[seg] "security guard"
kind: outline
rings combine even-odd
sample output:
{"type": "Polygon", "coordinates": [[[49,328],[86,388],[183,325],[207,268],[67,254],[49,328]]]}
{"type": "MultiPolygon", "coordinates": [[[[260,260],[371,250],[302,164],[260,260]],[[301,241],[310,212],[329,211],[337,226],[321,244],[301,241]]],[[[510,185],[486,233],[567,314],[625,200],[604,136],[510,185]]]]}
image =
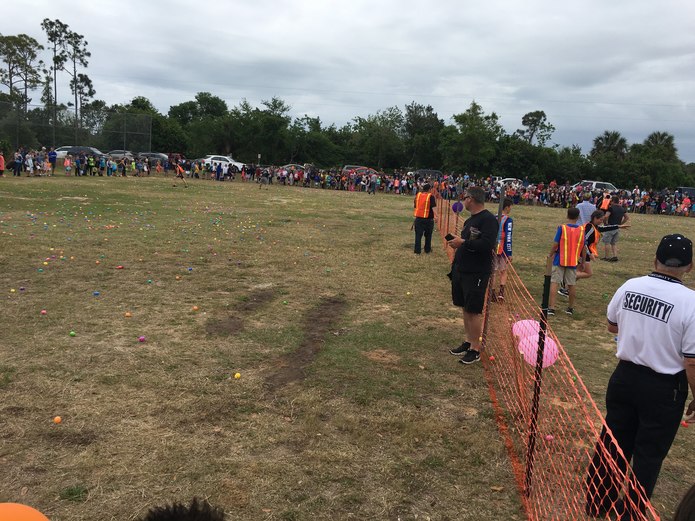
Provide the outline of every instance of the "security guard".
{"type": "MultiPolygon", "coordinates": [[[[611,470],[613,466],[606,461],[608,454],[624,470],[631,459],[634,476],[646,493],[647,497],[651,497],[663,462],[677,433],[688,394],[688,383],[695,397],[695,292],[682,285],[681,278],[692,269],[692,241],[679,234],[664,236],[657,249],[653,272],[647,276],[630,279],[619,288],[607,308],[608,331],[618,335],[617,356],[620,360],[609,382],[606,397],[606,422],[623,454],[622,458],[604,427],[589,469],[587,497],[587,513],[599,517],[614,508],[625,520],[646,508],[640,503],[634,486],[629,487],[627,496],[619,508],[618,495],[623,486],[611,470]]],[[[687,407],[686,418],[695,413],[695,399],[687,407]]]]}
{"type": "Polygon", "coordinates": [[[416,196],[414,202],[414,215],[415,219],[414,223],[415,235],[414,254],[421,254],[421,241],[424,234],[425,240],[424,250],[426,254],[431,252],[431,242],[434,225],[434,217],[433,208],[437,206],[435,198],[431,192],[431,186],[426,182],[416,196]]]}

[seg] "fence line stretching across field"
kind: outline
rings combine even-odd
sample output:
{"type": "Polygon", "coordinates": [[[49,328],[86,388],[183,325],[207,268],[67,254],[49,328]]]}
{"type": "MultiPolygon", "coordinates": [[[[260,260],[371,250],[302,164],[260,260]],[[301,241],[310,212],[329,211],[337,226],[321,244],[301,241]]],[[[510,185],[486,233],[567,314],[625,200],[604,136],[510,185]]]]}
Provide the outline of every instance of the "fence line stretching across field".
{"type": "MultiPolygon", "coordinates": [[[[490,280],[484,313],[485,322],[481,357],[499,431],[507,449],[523,506],[530,520],[569,520],[617,517],[625,510],[630,511],[632,520],[656,520],[660,518],[633,474],[596,404],[557,337],[548,323],[543,307],[547,308],[550,273],[547,269],[543,306],[538,305],[510,263],[503,303],[494,297],[494,277],[490,280]]],[[[435,218],[442,238],[447,234],[460,235],[465,219],[453,210],[451,201],[438,199],[435,218]]],[[[453,260],[454,250],[445,245],[449,258],[453,260]]]]}

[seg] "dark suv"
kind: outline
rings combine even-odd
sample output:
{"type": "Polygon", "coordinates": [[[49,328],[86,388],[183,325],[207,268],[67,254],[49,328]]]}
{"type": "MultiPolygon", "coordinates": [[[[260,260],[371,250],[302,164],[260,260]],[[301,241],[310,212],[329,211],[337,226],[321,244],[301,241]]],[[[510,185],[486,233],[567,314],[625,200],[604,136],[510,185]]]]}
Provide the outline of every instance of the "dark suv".
{"type": "Polygon", "coordinates": [[[96,148],[87,146],[74,146],[67,150],[67,154],[71,155],[74,157],[79,155],[84,154],[88,156],[92,155],[96,157],[101,157],[105,155],[96,148]]]}
{"type": "Polygon", "coordinates": [[[164,165],[168,158],[166,154],[154,152],[142,152],[138,154],[138,158],[143,159],[148,159],[149,163],[154,165],[159,160],[161,165],[164,165]]]}

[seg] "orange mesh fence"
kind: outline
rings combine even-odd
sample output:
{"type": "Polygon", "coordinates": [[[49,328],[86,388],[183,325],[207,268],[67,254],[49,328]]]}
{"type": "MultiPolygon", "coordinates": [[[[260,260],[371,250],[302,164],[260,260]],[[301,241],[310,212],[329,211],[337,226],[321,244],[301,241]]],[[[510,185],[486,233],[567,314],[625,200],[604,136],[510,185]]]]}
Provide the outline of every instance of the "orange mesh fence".
{"type": "MultiPolygon", "coordinates": [[[[560,342],[545,319],[540,306],[529,293],[513,267],[509,265],[503,301],[494,294],[495,276],[491,277],[486,305],[482,361],[499,429],[506,446],[524,507],[530,520],[556,520],[606,518],[641,520],[656,520],[660,518],[633,474],[604,419],[560,342]]],[[[465,218],[452,210],[452,202],[439,199],[436,218],[440,235],[459,235],[465,218]]],[[[451,260],[454,251],[447,248],[451,260]]]]}

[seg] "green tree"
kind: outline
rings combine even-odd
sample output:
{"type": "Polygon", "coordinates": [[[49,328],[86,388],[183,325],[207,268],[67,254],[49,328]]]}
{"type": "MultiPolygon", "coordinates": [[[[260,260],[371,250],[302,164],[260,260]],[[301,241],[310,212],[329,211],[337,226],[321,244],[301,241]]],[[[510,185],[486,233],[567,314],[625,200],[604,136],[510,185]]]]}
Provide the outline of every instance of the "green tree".
{"type": "Polygon", "coordinates": [[[354,119],[352,127],[352,134],[349,145],[352,155],[350,160],[379,168],[396,168],[402,166],[404,157],[403,139],[404,116],[398,107],[391,107],[365,118],[359,117],[354,119]]]}
{"type": "Polygon", "coordinates": [[[9,99],[14,103],[18,103],[20,99],[18,88],[20,80],[20,59],[18,53],[19,37],[14,35],[8,36],[0,35],[0,59],[2,59],[4,66],[0,71],[0,83],[8,87],[9,91],[9,99]]]}
{"type": "Polygon", "coordinates": [[[219,117],[225,117],[228,113],[228,108],[226,102],[217,96],[207,92],[200,92],[196,95],[195,99],[199,109],[199,113],[200,117],[210,117],[214,118],[219,117]]]}
{"type": "Polygon", "coordinates": [[[678,154],[675,145],[675,139],[673,135],[667,132],[657,131],[651,133],[645,140],[643,144],[647,152],[651,155],[664,161],[678,161],[678,154]]]}
{"type": "Polygon", "coordinates": [[[598,156],[607,154],[617,158],[622,159],[626,157],[628,150],[627,140],[617,131],[606,131],[601,135],[593,139],[593,147],[590,154],[594,158],[598,156]]]}
{"type": "Polygon", "coordinates": [[[76,108],[77,106],[76,114],[79,114],[80,122],[80,127],[84,120],[82,109],[85,104],[89,102],[89,100],[93,98],[96,93],[91,80],[86,74],[78,73],[76,78],[73,78],[70,83],[71,90],[76,94],[76,108]]]}
{"type": "Polygon", "coordinates": [[[444,127],[444,123],[430,105],[424,106],[413,101],[405,107],[404,122],[404,141],[405,155],[408,161],[407,166],[417,168],[432,168],[437,169],[441,168],[442,160],[440,149],[440,137],[441,131],[444,127]]]}
{"type": "Polygon", "coordinates": [[[52,52],[52,59],[50,69],[53,77],[52,116],[51,120],[52,124],[52,144],[56,146],[56,135],[55,131],[58,119],[57,92],[57,71],[62,70],[67,59],[63,46],[65,36],[69,30],[67,25],[57,19],[53,20],[46,18],[42,21],[41,26],[46,34],[49,44],[49,48],[52,52]]]}
{"type": "MultiPolygon", "coordinates": [[[[570,147],[561,147],[557,153],[558,159],[558,172],[560,179],[557,181],[566,180],[573,184],[584,179],[593,179],[594,177],[591,172],[591,165],[585,155],[583,155],[579,146],[574,145],[570,147]]],[[[549,181],[553,179],[545,177],[549,181]]]]}
{"type": "MultiPolygon", "coordinates": [[[[80,79],[78,71],[78,67],[88,67],[88,58],[92,55],[87,49],[88,42],[84,38],[84,36],[72,31],[67,31],[65,34],[61,43],[65,54],[65,61],[62,68],[71,78],[70,86],[74,97],[75,119],[75,135],[77,140],[80,119],[79,108],[79,102],[80,90],[85,88],[84,84],[80,79]]],[[[91,97],[96,93],[93,91],[91,97]]],[[[82,76],[86,79],[86,74],[82,76]]]]}
{"type": "Polygon", "coordinates": [[[17,100],[22,108],[22,112],[26,115],[30,101],[29,93],[41,84],[41,72],[44,66],[43,61],[38,59],[38,54],[44,48],[34,38],[25,34],[20,34],[15,36],[0,36],[0,57],[6,65],[0,71],[0,82],[9,88],[10,96],[17,100]]]}
{"type": "Polygon", "coordinates": [[[323,131],[320,118],[305,115],[301,118],[296,118],[288,130],[290,149],[289,162],[310,163],[322,167],[332,166],[340,163],[342,158],[339,147],[331,141],[327,133],[323,131]]]}
{"type": "Polygon", "coordinates": [[[204,118],[212,118],[223,117],[227,115],[229,111],[226,102],[220,98],[208,92],[200,92],[196,94],[194,101],[189,101],[170,107],[168,116],[175,119],[184,127],[197,120],[204,118]]]}
{"type": "Polygon", "coordinates": [[[171,106],[168,112],[168,116],[179,123],[183,127],[185,127],[193,121],[198,118],[200,114],[197,102],[193,101],[188,101],[172,106],[171,106]]]}
{"type": "Polygon", "coordinates": [[[452,171],[461,171],[478,176],[485,176],[491,172],[498,149],[499,141],[505,134],[498,117],[495,113],[485,114],[481,106],[474,101],[464,113],[452,116],[455,124],[444,128],[441,135],[442,153],[445,168],[452,171]]]}
{"type": "Polygon", "coordinates": [[[531,144],[535,138],[539,146],[543,147],[550,139],[555,130],[554,126],[547,122],[545,111],[539,110],[525,114],[522,118],[522,124],[526,128],[517,130],[517,134],[531,144]]]}

